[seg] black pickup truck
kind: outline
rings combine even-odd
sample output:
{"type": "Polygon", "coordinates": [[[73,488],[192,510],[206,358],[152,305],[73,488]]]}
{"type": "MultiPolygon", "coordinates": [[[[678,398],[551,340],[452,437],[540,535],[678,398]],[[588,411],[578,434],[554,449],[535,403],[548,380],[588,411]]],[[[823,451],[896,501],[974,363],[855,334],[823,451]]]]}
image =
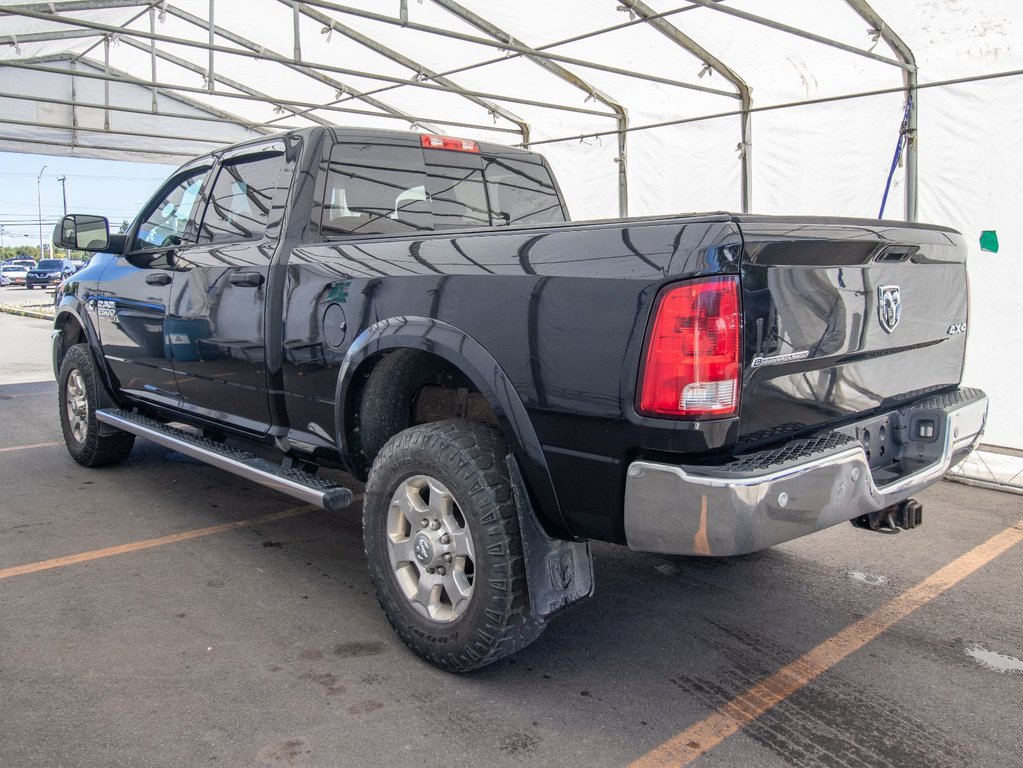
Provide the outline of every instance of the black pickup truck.
{"type": "Polygon", "coordinates": [[[371,578],[389,620],[410,647],[441,668],[463,671],[486,665],[532,642],[555,611],[593,592],[589,540],[621,543],[640,551],[721,557],[755,551],[847,520],[910,527],[920,518],[912,494],[935,482],[979,440],[987,414],[986,395],[960,387],[968,314],[964,240],[951,229],[889,221],[704,214],[572,223],[546,161],[536,153],[448,137],[355,129],[312,128],[226,148],[183,165],[154,196],[124,235],[112,235],[102,216],[69,215],[55,229],[55,245],[100,253],[59,292],[53,347],[63,431],[71,457],[87,467],[122,461],[139,435],[333,511],[352,503],[352,491],[318,475],[319,468],[339,468],[365,481],[364,538],[371,578]]]}

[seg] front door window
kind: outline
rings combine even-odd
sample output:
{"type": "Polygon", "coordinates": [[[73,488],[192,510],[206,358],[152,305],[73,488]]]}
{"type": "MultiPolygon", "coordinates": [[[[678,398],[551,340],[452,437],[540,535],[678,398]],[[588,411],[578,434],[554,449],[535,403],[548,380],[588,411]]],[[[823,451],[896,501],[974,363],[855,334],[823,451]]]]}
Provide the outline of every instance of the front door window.
{"type": "Polygon", "coordinates": [[[186,228],[198,201],[200,188],[207,169],[203,168],[195,171],[179,179],[168,192],[161,201],[151,208],[139,228],[133,250],[145,250],[153,248],[176,247],[186,240],[186,228]]]}

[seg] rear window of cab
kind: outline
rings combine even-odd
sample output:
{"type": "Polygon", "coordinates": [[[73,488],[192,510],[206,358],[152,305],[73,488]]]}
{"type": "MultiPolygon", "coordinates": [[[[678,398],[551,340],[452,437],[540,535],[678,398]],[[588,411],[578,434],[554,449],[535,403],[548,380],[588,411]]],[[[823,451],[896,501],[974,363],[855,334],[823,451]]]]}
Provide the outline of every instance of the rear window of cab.
{"type": "Polygon", "coordinates": [[[327,239],[357,235],[400,234],[483,227],[498,227],[566,221],[557,189],[547,168],[537,156],[523,154],[521,159],[442,149],[427,149],[403,144],[339,142],[331,150],[322,210],[321,233],[327,239]]]}

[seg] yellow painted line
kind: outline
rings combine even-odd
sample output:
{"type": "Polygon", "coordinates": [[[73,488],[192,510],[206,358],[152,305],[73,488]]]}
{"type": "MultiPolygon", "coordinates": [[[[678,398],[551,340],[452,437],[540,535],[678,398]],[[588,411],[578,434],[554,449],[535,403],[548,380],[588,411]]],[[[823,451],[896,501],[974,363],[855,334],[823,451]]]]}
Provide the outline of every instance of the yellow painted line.
{"type": "Polygon", "coordinates": [[[47,442],[10,447],[0,448],[0,453],[19,451],[38,448],[60,446],[65,444],[59,440],[54,442],[47,442]]]}
{"type": "Polygon", "coordinates": [[[203,537],[260,524],[275,522],[319,509],[311,505],[303,506],[248,519],[201,528],[157,538],[120,545],[8,568],[0,570],[0,580],[27,574],[81,563],[203,537]]]}
{"type": "Polygon", "coordinates": [[[896,624],[1023,540],[1023,519],[963,555],[853,624],[823,642],[805,654],[728,702],[708,717],[671,738],[630,764],[629,768],[663,768],[687,765],[802,688],[896,624]]]}

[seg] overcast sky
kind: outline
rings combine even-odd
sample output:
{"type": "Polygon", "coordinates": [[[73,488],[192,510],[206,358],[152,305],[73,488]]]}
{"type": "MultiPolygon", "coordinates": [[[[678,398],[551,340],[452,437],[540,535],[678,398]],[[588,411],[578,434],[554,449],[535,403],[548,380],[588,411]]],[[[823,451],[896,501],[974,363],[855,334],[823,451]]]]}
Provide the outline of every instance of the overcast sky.
{"type": "Polygon", "coordinates": [[[39,235],[37,197],[37,177],[41,169],[46,166],[38,186],[41,199],[43,239],[49,242],[54,224],[63,213],[62,189],[58,177],[66,175],[67,209],[69,213],[88,213],[107,216],[114,232],[124,219],[131,220],[160,184],[173,171],[173,167],[163,165],[28,154],[0,153],[0,224],[3,228],[3,245],[14,246],[19,244],[38,245],[39,235]]]}

